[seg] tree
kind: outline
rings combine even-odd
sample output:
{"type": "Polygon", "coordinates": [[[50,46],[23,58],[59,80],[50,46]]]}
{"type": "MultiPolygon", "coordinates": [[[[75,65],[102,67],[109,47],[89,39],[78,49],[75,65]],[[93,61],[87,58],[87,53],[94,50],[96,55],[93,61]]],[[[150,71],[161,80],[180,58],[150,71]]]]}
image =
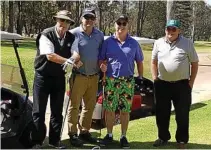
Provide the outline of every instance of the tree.
{"type": "Polygon", "coordinates": [[[14,10],[13,5],[13,1],[9,1],[9,21],[8,32],[13,32],[14,22],[13,24],[14,12],[13,8],[14,10]]]}
{"type": "Polygon", "coordinates": [[[23,24],[22,17],[22,2],[21,1],[17,1],[18,9],[17,23],[17,28],[16,29],[18,34],[22,35],[23,24]]]}
{"type": "Polygon", "coordinates": [[[137,36],[141,36],[142,31],[143,27],[143,25],[145,17],[145,3],[147,2],[143,1],[139,1],[138,4],[138,11],[137,26],[137,34],[136,32],[137,36]]]}
{"type": "Polygon", "coordinates": [[[6,4],[5,3],[7,2],[3,1],[2,4],[2,29],[1,30],[5,31],[6,27],[6,4]]]}

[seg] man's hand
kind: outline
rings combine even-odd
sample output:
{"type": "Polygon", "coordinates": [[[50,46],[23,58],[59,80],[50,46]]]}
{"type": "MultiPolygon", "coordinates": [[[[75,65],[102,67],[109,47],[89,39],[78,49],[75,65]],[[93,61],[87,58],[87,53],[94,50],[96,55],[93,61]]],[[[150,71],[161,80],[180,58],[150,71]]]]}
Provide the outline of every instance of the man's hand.
{"type": "Polygon", "coordinates": [[[70,59],[66,59],[66,61],[62,64],[63,68],[63,70],[66,70],[67,66],[76,67],[75,60],[72,58],[68,58],[70,59]]]}
{"type": "Polygon", "coordinates": [[[190,80],[189,81],[189,85],[191,88],[192,90],[194,82],[190,80]]]}
{"type": "Polygon", "coordinates": [[[153,78],[153,81],[157,80],[159,78],[156,76],[151,77],[153,78]]]}
{"type": "Polygon", "coordinates": [[[80,68],[83,64],[80,60],[76,62],[75,61],[75,66],[76,68],[80,68]]]}
{"type": "Polygon", "coordinates": [[[198,62],[192,62],[191,65],[191,73],[190,77],[189,82],[190,87],[193,88],[193,86],[198,70],[198,62]]]}
{"type": "Polygon", "coordinates": [[[107,70],[107,65],[103,63],[100,65],[100,68],[102,72],[106,72],[107,70]]]}

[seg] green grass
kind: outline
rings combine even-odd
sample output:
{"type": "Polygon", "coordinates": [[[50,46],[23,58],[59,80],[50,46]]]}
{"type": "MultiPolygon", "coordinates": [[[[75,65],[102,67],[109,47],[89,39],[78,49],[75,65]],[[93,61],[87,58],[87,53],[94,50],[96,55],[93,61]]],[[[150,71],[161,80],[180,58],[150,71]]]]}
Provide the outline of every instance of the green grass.
{"type": "MultiPolygon", "coordinates": [[[[211,111],[211,100],[206,102],[197,104],[192,106],[192,110],[190,113],[190,144],[188,144],[188,148],[195,148],[193,149],[199,148],[203,149],[207,148],[211,148],[211,121],[210,117],[211,111]]],[[[157,137],[157,130],[155,122],[155,117],[148,117],[144,118],[130,122],[127,136],[131,144],[131,148],[142,149],[155,148],[151,145],[157,137]]],[[[34,59],[36,53],[35,46],[35,40],[26,39],[28,40],[21,41],[18,49],[22,64],[26,74],[28,81],[30,89],[30,96],[32,93],[32,88],[34,73],[34,69],[33,65],[34,59]]],[[[17,62],[14,51],[10,42],[1,42],[1,63],[6,64],[17,66],[17,62]]],[[[151,79],[150,70],[150,62],[152,46],[143,46],[142,48],[144,52],[144,58],[145,56],[144,65],[144,76],[151,79]]],[[[195,42],[197,52],[210,52],[211,42],[195,42]]],[[[174,136],[175,132],[176,124],[175,125],[174,114],[171,118],[170,130],[172,134],[172,139],[170,142],[169,146],[162,148],[175,148],[175,144],[176,145],[174,136]]],[[[116,140],[115,144],[110,147],[112,148],[119,148],[118,142],[120,134],[120,125],[114,127],[114,139],[116,140]]],[[[103,136],[104,136],[107,130],[102,130],[103,136]]],[[[83,148],[93,148],[89,145],[83,148]]],[[[69,143],[67,140],[63,142],[69,143]]],[[[96,135],[99,133],[95,133],[96,135]]]]}
{"type": "MultiPolygon", "coordinates": [[[[29,86],[30,90],[30,94],[31,96],[34,74],[34,69],[33,65],[34,61],[34,58],[36,54],[35,40],[31,39],[26,39],[24,40],[20,40],[19,43],[19,47],[18,49],[22,64],[25,71],[29,86]]],[[[12,43],[3,41],[2,43],[1,41],[1,63],[6,64],[17,66],[17,59],[16,59],[14,51],[12,47],[12,43]]],[[[144,55],[144,77],[151,79],[150,67],[151,57],[152,45],[144,45],[140,46],[142,47],[144,55]]],[[[211,52],[211,42],[196,41],[195,44],[196,50],[199,52],[211,52]]],[[[137,75],[137,70],[135,70],[135,75],[137,75]]]]}
{"type": "MultiPolygon", "coordinates": [[[[30,90],[30,95],[32,95],[31,91],[32,91],[33,80],[34,76],[34,69],[33,65],[35,56],[36,54],[35,45],[35,41],[33,40],[23,40],[25,41],[20,41],[19,44],[18,50],[22,65],[24,69],[29,86],[30,90]]],[[[3,64],[7,64],[11,65],[18,66],[17,58],[16,58],[14,50],[11,42],[2,42],[1,45],[1,63],[3,64]]]]}
{"type": "Polygon", "coordinates": [[[195,45],[195,48],[197,52],[211,52],[211,42],[203,41],[196,41],[194,45],[195,45]]]}
{"type": "MultiPolygon", "coordinates": [[[[210,117],[211,111],[211,100],[205,102],[192,105],[190,113],[190,136],[188,145],[187,143],[187,148],[190,149],[211,149],[211,121],[210,117]]],[[[159,149],[154,147],[153,146],[154,140],[158,139],[157,138],[157,130],[155,118],[156,117],[152,116],[150,117],[143,118],[136,120],[130,121],[127,134],[127,137],[130,143],[131,149],[159,149]]],[[[171,116],[170,124],[171,140],[170,140],[168,145],[158,148],[165,149],[176,149],[177,147],[176,143],[175,136],[176,125],[174,111],[171,116]]],[[[120,148],[119,143],[119,139],[121,134],[120,125],[115,125],[113,131],[114,139],[114,143],[113,143],[109,146],[106,148],[113,149],[118,149],[120,148]]],[[[94,145],[87,144],[81,149],[91,149],[94,145]]],[[[67,146],[68,144],[68,148],[73,148],[69,143],[69,139],[67,139],[63,141],[67,146]]],[[[106,129],[103,129],[101,138],[103,138],[106,134],[106,129]]],[[[92,133],[93,135],[98,136],[99,132],[97,131],[92,133]]]]}

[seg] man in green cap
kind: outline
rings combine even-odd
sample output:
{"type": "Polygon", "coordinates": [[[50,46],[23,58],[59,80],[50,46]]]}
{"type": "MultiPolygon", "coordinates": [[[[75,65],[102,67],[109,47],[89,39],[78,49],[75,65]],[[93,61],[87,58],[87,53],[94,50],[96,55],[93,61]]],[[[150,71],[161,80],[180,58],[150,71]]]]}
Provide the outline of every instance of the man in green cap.
{"type": "Polygon", "coordinates": [[[156,121],[158,129],[158,138],[153,145],[156,147],[166,145],[168,141],[171,137],[169,130],[169,125],[171,110],[171,102],[172,100],[175,110],[175,115],[177,126],[176,135],[175,137],[178,144],[178,148],[184,148],[189,139],[189,114],[191,103],[191,94],[195,78],[197,74],[198,68],[198,57],[193,44],[190,40],[184,37],[180,34],[180,20],[169,20],[166,25],[165,32],[165,36],[157,40],[154,45],[152,53],[152,63],[151,67],[152,75],[154,81],[154,85],[156,102],[156,121]]]}

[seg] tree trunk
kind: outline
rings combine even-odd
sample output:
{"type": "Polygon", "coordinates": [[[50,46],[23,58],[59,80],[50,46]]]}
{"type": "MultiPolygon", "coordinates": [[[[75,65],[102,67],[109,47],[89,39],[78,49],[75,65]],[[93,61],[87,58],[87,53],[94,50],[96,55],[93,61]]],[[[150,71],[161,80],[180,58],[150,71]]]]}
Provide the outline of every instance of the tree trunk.
{"type": "Polygon", "coordinates": [[[6,18],[6,7],[5,9],[6,5],[5,7],[5,1],[3,1],[2,4],[2,15],[3,13],[2,18],[2,29],[0,30],[5,31],[5,26],[6,22],[5,24],[6,18]]]}
{"type": "Polygon", "coordinates": [[[17,28],[16,29],[18,34],[22,35],[22,30],[23,26],[22,21],[23,23],[22,18],[22,2],[21,1],[17,1],[18,6],[18,10],[17,23],[17,28]]]}
{"type": "Polygon", "coordinates": [[[28,35],[28,30],[25,20],[23,23],[25,30],[25,34],[28,35]]]}
{"type": "Polygon", "coordinates": [[[139,36],[140,36],[141,30],[140,32],[140,27],[141,13],[141,7],[142,3],[140,0],[138,3],[139,8],[138,6],[139,9],[138,10],[137,26],[137,30],[136,35],[139,36]]]}
{"type": "Polygon", "coordinates": [[[13,12],[14,12],[13,8],[14,10],[13,5],[13,1],[9,1],[9,23],[8,32],[11,32],[12,34],[13,30],[13,25],[14,27],[13,22],[14,15],[13,12]]]}
{"type": "Polygon", "coordinates": [[[144,20],[145,16],[144,18],[145,14],[145,7],[146,1],[142,1],[141,14],[141,22],[140,26],[141,24],[140,29],[140,37],[142,34],[143,26],[144,20]]]}
{"type": "Polygon", "coordinates": [[[98,2],[99,14],[99,29],[102,30],[102,1],[100,1],[98,2]]]}
{"type": "Polygon", "coordinates": [[[141,35],[143,28],[144,19],[145,17],[144,18],[145,12],[145,3],[147,2],[143,1],[139,1],[138,3],[139,7],[138,15],[137,24],[137,36],[141,36],[141,35]]]}
{"type": "Polygon", "coordinates": [[[76,12],[76,18],[75,16],[76,19],[75,26],[79,26],[80,22],[80,1],[76,1],[76,9],[75,14],[76,12]]]}
{"type": "Polygon", "coordinates": [[[122,8],[122,14],[127,14],[127,9],[126,11],[127,5],[127,4],[126,0],[123,0],[122,5],[123,5],[122,8]]]}

